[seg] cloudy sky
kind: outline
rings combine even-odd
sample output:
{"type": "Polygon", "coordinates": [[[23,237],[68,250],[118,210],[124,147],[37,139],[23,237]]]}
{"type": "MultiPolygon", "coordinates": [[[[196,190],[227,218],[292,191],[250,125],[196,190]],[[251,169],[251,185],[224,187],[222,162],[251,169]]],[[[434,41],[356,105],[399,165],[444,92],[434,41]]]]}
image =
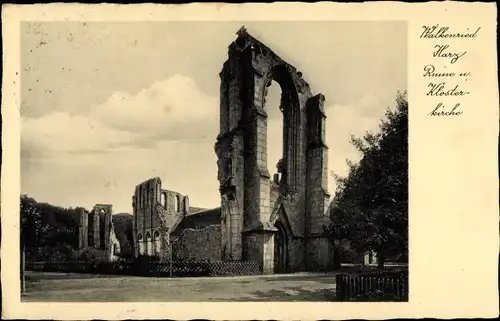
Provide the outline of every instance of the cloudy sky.
{"type": "MultiPolygon", "coordinates": [[[[375,130],[387,107],[393,107],[396,92],[407,87],[407,37],[406,24],[401,22],[271,22],[267,23],[189,22],[136,22],[132,23],[65,22],[25,23],[22,28],[21,45],[22,83],[21,190],[39,200],[63,206],[84,206],[89,208],[97,203],[112,203],[116,212],[131,212],[131,199],[135,185],[151,177],[161,177],[164,188],[189,195],[192,206],[213,207],[220,206],[214,145],[219,123],[219,73],[227,55],[227,46],[236,38],[235,33],[244,23],[248,31],[301,71],[315,94],[321,92],[326,96],[327,142],[330,148],[329,171],[346,174],[345,158],[357,160],[360,156],[349,143],[350,134],[361,135],[367,130],[375,130]]],[[[279,86],[273,84],[267,97],[270,114],[269,136],[269,169],[274,172],[280,144],[279,86]]],[[[330,190],[335,188],[332,180],[330,190]]]]}

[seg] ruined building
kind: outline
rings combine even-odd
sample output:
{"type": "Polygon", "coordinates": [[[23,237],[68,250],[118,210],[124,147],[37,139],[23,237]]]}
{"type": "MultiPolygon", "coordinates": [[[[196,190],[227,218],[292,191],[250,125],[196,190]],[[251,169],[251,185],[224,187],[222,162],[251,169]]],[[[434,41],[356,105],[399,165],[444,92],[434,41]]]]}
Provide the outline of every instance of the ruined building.
{"type": "Polygon", "coordinates": [[[189,197],[176,192],[163,189],[160,178],[152,178],[136,186],[132,201],[133,209],[134,256],[153,256],[163,260],[168,260],[172,259],[181,260],[220,259],[220,242],[218,241],[220,232],[220,213],[218,209],[212,210],[194,209],[189,206],[189,197]],[[205,232],[206,238],[199,239],[200,231],[205,232]],[[196,231],[194,235],[189,234],[190,229],[196,231]],[[171,252],[172,248],[178,251],[171,252]],[[209,244],[212,244],[211,251],[209,244]]]}
{"type": "Polygon", "coordinates": [[[82,209],[80,213],[79,230],[79,249],[85,249],[90,248],[102,251],[105,256],[108,260],[115,260],[120,252],[120,244],[115,234],[112,219],[112,205],[96,204],[90,213],[82,209]]]}
{"type": "Polygon", "coordinates": [[[258,261],[265,273],[327,269],[333,265],[333,247],[322,229],[329,224],[329,194],[327,190],[327,162],[328,148],[325,142],[325,113],[323,107],[325,97],[320,94],[313,95],[308,83],[302,78],[302,73],[282,59],[268,47],[250,35],[242,28],[238,33],[237,39],[229,46],[228,57],[220,74],[220,133],[216,139],[215,150],[217,155],[218,177],[220,184],[221,208],[190,214],[187,196],[161,189],[161,181],[157,178],[149,180],[137,186],[133,200],[134,210],[134,236],[136,240],[136,256],[141,253],[154,254],[165,258],[175,255],[167,250],[175,238],[185,236],[188,230],[208,231],[181,243],[180,251],[200,251],[193,258],[207,257],[216,260],[258,261]],[[274,79],[281,87],[282,93],[280,109],[283,115],[283,144],[282,159],[276,165],[277,173],[269,173],[267,157],[267,135],[268,107],[266,103],[267,89],[274,79]]]}
{"type": "Polygon", "coordinates": [[[302,73],[282,59],[269,48],[250,35],[242,28],[238,33],[238,37],[229,47],[228,58],[221,71],[220,131],[215,148],[218,159],[218,177],[220,184],[223,258],[227,260],[253,260],[261,262],[264,272],[281,271],[313,270],[328,268],[333,262],[333,248],[323,231],[323,227],[329,224],[328,204],[330,196],[327,190],[327,162],[328,148],[325,142],[325,115],[323,105],[325,98],[322,94],[312,95],[309,85],[302,77],[302,73]],[[267,120],[266,91],[273,79],[281,86],[282,93],[280,110],[283,114],[283,150],[282,159],[277,165],[278,173],[272,177],[267,168],[267,120]]]}

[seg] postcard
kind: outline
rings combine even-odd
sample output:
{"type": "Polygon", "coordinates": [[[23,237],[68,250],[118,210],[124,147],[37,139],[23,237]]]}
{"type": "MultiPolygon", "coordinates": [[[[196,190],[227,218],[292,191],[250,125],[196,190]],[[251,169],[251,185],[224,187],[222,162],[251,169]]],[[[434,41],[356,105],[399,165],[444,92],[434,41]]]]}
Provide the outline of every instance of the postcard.
{"type": "Polygon", "coordinates": [[[67,4],[3,5],[2,165],[1,202],[3,319],[149,319],[354,319],[492,317],[498,315],[499,202],[497,157],[499,124],[495,4],[447,2],[414,4],[393,2],[349,4],[319,2],[312,4],[274,3],[270,4],[102,5],[67,4]]]}

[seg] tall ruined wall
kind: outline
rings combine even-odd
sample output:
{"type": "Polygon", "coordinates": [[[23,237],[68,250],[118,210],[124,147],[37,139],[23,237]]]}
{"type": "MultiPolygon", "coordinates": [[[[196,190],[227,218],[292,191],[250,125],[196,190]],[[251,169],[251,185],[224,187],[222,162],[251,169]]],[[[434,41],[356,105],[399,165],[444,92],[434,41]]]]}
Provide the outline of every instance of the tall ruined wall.
{"type": "Polygon", "coordinates": [[[329,204],[330,196],[327,189],[328,185],[327,165],[328,161],[328,147],[325,140],[325,121],[326,117],[323,106],[325,98],[322,94],[315,96],[308,100],[306,107],[307,118],[308,122],[307,143],[307,181],[306,196],[308,201],[306,203],[306,236],[310,238],[306,244],[307,262],[307,269],[312,270],[324,269],[333,266],[333,244],[324,235],[324,228],[328,226],[330,221],[329,204]]]}
{"type": "Polygon", "coordinates": [[[115,259],[120,252],[120,245],[114,231],[114,227],[112,221],[112,205],[108,204],[96,204],[91,212],[82,209],[80,213],[79,224],[79,233],[78,237],[79,241],[79,248],[82,249],[90,248],[102,251],[109,260],[115,259]]]}
{"type": "Polygon", "coordinates": [[[165,259],[170,258],[169,247],[169,234],[172,228],[174,228],[186,214],[189,208],[189,201],[188,197],[175,192],[162,189],[160,178],[152,178],[136,186],[135,192],[133,198],[133,210],[134,248],[135,258],[140,255],[155,256],[165,259]]]}
{"type": "Polygon", "coordinates": [[[117,260],[121,251],[120,243],[115,233],[113,228],[111,228],[109,236],[109,243],[108,250],[107,250],[110,260],[117,260]]]}
{"type": "Polygon", "coordinates": [[[79,215],[78,236],[78,244],[80,249],[84,249],[88,247],[88,217],[89,213],[84,209],[82,208],[80,211],[79,215]]]}
{"type": "Polygon", "coordinates": [[[183,261],[219,261],[221,257],[221,232],[220,225],[212,225],[201,229],[185,229],[176,237],[172,241],[173,256],[174,260],[183,261]]]}
{"type": "Polygon", "coordinates": [[[322,226],[328,223],[329,217],[327,213],[329,195],[326,188],[327,170],[327,147],[324,143],[325,117],[323,106],[324,97],[319,94],[313,97],[308,84],[302,77],[302,73],[282,59],[269,48],[250,35],[242,28],[238,33],[237,39],[229,45],[228,58],[221,71],[220,130],[215,147],[218,160],[218,178],[220,183],[223,255],[225,259],[257,260],[261,262],[265,273],[271,273],[273,268],[273,254],[277,220],[286,221],[288,252],[295,260],[288,260],[291,270],[301,269],[305,266],[327,265],[330,251],[322,234],[322,226]],[[267,89],[273,79],[282,87],[281,108],[283,115],[283,143],[285,147],[279,169],[281,176],[275,187],[267,168],[267,130],[268,114],[266,102],[267,89]],[[281,207],[285,207],[284,214],[278,215],[281,207]]]}
{"type": "Polygon", "coordinates": [[[112,227],[111,217],[112,215],[112,205],[106,204],[96,204],[93,209],[92,214],[99,219],[93,222],[98,222],[96,229],[99,233],[94,233],[94,236],[97,236],[95,246],[104,250],[108,250],[110,246],[110,239],[109,239],[112,227]]]}

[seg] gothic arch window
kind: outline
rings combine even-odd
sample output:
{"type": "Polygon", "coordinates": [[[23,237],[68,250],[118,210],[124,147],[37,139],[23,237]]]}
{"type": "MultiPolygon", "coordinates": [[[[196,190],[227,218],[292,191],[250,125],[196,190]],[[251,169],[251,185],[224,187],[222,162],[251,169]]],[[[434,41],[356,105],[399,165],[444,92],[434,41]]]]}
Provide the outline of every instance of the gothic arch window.
{"type": "Polygon", "coordinates": [[[176,195],[176,198],[174,204],[174,210],[175,212],[179,212],[180,210],[180,196],[178,195],[176,195]]]}
{"type": "Polygon", "coordinates": [[[165,193],[161,193],[160,203],[163,208],[166,208],[166,195],[165,193]]]}
{"type": "Polygon", "coordinates": [[[154,248],[154,255],[159,256],[160,254],[161,246],[160,233],[157,231],[155,231],[153,236],[154,248]]]}
{"type": "Polygon", "coordinates": [[[142,234],[139,234],[138,237],[138,245],[139,255],[143,255],[145,254],[144,251],[144,242],[142,234]]]}
{"type": "Polygon", "coordinates": [[[151,234],[148,232],[146,235],[146,254],[149,256],[153,255],[152,254],[152,243],[151,234]]]}
{"type": "Polygon", "coordinates": [[[264,146],[263,150],[267,151],[268,155],[268,160],[267,164],[268,170],[272,173],[277,171],[276,165],[282,159],[282,165],[280,171],[280,180],[289,185],[294,186],[300,164],[298,164],[297,159],[300,155],[300,118],[300,106],[297,89],[293,77],[288,69],[286,65],[277,65],[270,70],[264,77],[261,100],[268,115],[267,124],[264,130],[268,132],[267,139],[263,141],[264,146]],[[274,94],[268,95],[268,91],[279,92],[276,85],[276,90],[272,89],[275,82],[281,88],[281,95],[274,94]],[[281,144],[277,143],[273,140],[269,141],[274,137],[281,137],[281,144]],[[278,124],[281,117],[281,126],[273,126],[273,122],[278,124]],[[266,104],[266,98],[271,101],[266,104]]]}
{"type": "Polygon", "coordinates": [[[189,199],[187,195],[186,197],[185,195],[183,204],[184,206],[184,212],[187,213],[189,212],[189,199]]]}
{"type": "Polygon", "coordinates": [[[271,78],[267,82],[263,100],[264,104],[264,108],[266,111],[268,116],[267,127],[267,168],[270,174],[279,173],[277,166],[279,161],[283,158],[284,152],[284,139],[283,135],[284,131],[283,112],[281,111],[282,107],[282,90],[279,84],[271,78]]]}

